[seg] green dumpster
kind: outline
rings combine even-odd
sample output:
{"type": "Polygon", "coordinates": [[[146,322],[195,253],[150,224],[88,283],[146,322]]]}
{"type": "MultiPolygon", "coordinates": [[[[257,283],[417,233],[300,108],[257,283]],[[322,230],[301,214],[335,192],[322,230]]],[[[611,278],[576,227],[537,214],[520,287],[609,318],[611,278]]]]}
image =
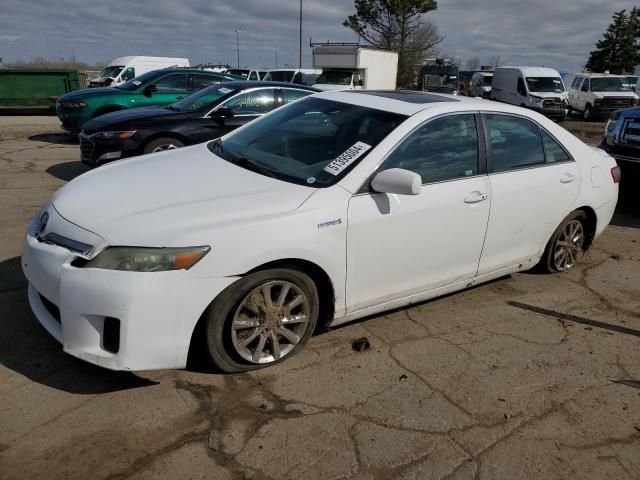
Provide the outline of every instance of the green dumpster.
{"type": "Polygon", "coordinates": [[[63,94],[87,87],[87,75],[76,70],[40,68],[6,68],[0,70],[0,111],[19,110],[40,110],[47,111],[55,109],[55,100],[63,94]]]}

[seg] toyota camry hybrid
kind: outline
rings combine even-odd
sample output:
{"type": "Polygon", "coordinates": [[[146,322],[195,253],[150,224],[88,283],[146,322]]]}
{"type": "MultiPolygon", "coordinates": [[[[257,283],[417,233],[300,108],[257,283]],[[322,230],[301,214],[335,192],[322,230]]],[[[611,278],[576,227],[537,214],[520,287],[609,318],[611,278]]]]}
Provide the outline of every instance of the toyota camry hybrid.
{"type": "Polygon", "coordinates": [[[617,200],[620,171],[610,155],[586,145],[559,126],[534,111],[483,100],[414,92],[355,91],[321,93],[293,102],[211,142],[122,161],[86,173],[61,188],[35,217],[25,236],[22,259],[31,307],[37,318],[69,354],[113,370],[184,368],[191,346],[201,345],[216,368],[228,372],[248,371],[282,361],[300,350],[318,325],[332,326],[389,309],[408,305],[537,266],[541,271],[560,272],[571,268],[611,220],[617,200]]]}

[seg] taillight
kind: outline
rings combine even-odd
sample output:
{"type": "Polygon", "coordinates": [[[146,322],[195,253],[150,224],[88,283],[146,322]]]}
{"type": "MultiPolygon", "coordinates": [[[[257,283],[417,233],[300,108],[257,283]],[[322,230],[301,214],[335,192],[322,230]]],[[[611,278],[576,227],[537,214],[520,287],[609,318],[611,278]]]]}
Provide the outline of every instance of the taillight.
{"type": "Polygon", "coordinates": [[[619,166],[616,166],[611,168],[611,172],[612,178],[614,183],[620,183],[621,177],[621,170],[619,166]]]}

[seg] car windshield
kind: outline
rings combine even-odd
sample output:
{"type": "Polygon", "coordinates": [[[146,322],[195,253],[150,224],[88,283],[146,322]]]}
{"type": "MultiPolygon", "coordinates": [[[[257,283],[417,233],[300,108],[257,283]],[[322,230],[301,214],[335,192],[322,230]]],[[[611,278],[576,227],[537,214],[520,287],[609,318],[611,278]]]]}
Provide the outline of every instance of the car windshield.
{"type": "Polygon", "coordinates": [[[263,80],[268,81],[274,81],[290,83],[294,75],[295,71],[291,70],[284,70],[280,71],[268,71],[263,80]]]}
{"type": "Polygon", "coordinates": [[[394,129],[408,117],[403,115],[351,104],[309,97],[278,109],[273,113],[249,124],[223,141],[217,140],[209,144],[211,151],[219,157],[245,168],[282,180],[315,188],[333,185],[343,177],[394,129]]]}
{"type": "Polygon", "coordinates": [[[591,78],[591,91],[598,92],[627,92],[632,91],[631,87],[627,79],[623,77],[603,77],[599,78],[591,78]]]}
{"type": "Polygon", "coordinates": [[[194,93],[172,104],[170,108],[174,110],[185,111],[194,111],[207,109],[212,107],[215,102],[221,98],[238,91],[238,88],[233,88],[228,84],[218,85],[205,88],[194,93]]]}
{"type": "Polygon", "coordinates": [[[449,74],[424,74],[424,85],[425,89],[439,89],[455,88],[457,84],[457,76],[449,74]]]}
{"type": "Polygon", "coordinates": [[[534,92],[553,92],[560,93],[565,91],[564,85],[560,77],[527,77],[526,80],[528,87],[529,91],[534,92]]]}
{"type": "Polygon", "coordinates": [[[131,91],[136,90],[140,85],[144,84],[149,81],[164,73],[164,71],[155,70],[141,75],[120,85],[115,87],[119,89],[131,91]]]}
{"type": "Polygon", "coordinates": [[[325,71],[317,78],[316,83],[319,84],[342,85],[346,86],[351,85],[351,80],[354,72],[348,71],[325,71]]]}
{"type": "Polygon", "coordinates": [[[481,85],[484,86],[491,86],[492,84],[493,79],[493,75],[484,75],[483,77],[482,75],[482,80],[481,85]]]}
{"type": "Polygon", "coordinates": [[[125,66],[108,66],[100,73],[100,77],[103,78],[115,78],[121,72],[124,67],[125,66]]]}

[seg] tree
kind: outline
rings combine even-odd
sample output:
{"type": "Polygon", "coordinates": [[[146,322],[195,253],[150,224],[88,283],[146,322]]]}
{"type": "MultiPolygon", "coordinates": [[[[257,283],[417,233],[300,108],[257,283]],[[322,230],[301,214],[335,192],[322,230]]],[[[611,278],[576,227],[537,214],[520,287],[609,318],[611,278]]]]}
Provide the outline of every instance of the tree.
{"type": "Polygon", "coordinates": [[[350,16],[343,22],[344,26],[353,30],[362,40],[373,46],[398,52],[398,71],[397,82],[400,87],[410,87],[415,83],[418,71],[433,48],[443,40],[434,24],[425,19],[425,14],[437,8],[437,0],[355,0],[356,13],[350,16]]]}
{"type": "Polygon", "coordinates": [[[612,17],[612,21],[603,35],[603,38],[596,43],[596,49],[592,51],[586,64],[586,68],[591,71],[598,72],[608,71],[616,74],[633,73],[635,67],[640,61],[640,10],[635,6],[628,15],[624,9],[614,13],[612,17]]]}
{"type": "Polygon", "coordinates": [[[493,67],[494,69],[502,65],[503,63],[500,55],[496,55],[498,56],[492,56],[489,61],[489,65],[493,67]]]}
{"type": "Polygon", "coordinates": [[[466,68],[464,68],[468,71],[476,71],[480,69],[481,63],[479,58],[478,57],[474,57],[466,61],[466,68]]]}

